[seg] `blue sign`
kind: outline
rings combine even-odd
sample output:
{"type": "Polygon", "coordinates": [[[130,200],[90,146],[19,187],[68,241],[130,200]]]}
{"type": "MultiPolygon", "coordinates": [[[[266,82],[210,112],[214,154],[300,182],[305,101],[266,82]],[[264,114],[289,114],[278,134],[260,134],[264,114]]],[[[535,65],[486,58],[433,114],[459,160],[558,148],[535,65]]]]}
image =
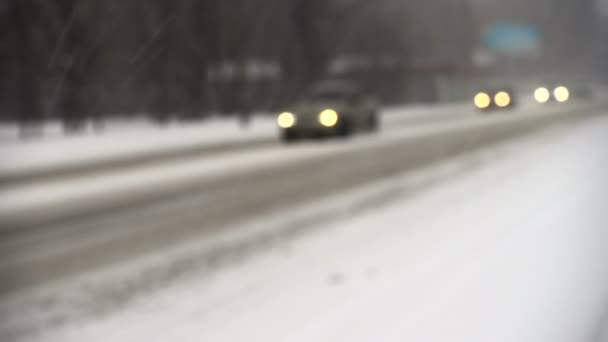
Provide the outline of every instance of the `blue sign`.
{"type": "Polygon", "coordinates": [[[533,53],[539,50],[540,42],[540,34],[536,28],[528,26],[518,25],[503,24],[494,26],[489,30],[488,30],[483,39],[484,46],[490,49],[507,53],[533,53]]]}

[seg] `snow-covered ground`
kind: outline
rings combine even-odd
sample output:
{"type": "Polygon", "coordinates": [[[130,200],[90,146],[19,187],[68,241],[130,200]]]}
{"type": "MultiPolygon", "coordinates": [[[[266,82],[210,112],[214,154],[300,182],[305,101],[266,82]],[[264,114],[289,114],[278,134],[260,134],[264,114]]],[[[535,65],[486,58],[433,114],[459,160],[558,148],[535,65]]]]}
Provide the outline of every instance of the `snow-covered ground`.
{"type": "MultiPolygon", "coordinates": [[[[605,207],[608,200],[608,118],[599,118],[555,134],[546,134],[487,156],[486,162],[460,177],[412,197],[399,199],[378,209],[345,215],[340,222],[327,222],[311,232],[277,244],[273,248],[239,263],[224,266],[212,275],[195,276],[138,300],[119,311],[93,320],[76,320],[31,337],[31,341],[403,341],[507,341],[554,342],[607,341],[599,336],[608,307],[608,212],[605,207]]],[[[390,180],[395,188],[412,179],[409,175],[390,180]]]]}
{"type": "Polygon", "coordinates": [[[0,172],[17,172],[21,170],[41,169],[104,160],[113,160],[153,152],[178,150],[194,146],[216,145],[228,142],[240,142],[245,143],[276,136],[276,126],[270,117],[261,116],[255,118],[248,129],[241,129],[237,120],[217,118],[198,123],[182,124],[174,124],[164,127],[142,120],[114,122],[108,130],[102,134],[91,133],[66,137],[59,135],[57,124],[49,123],[45,128],[49,132],[45,139],[20,141],[9,137],[16,135],[16,127],[4,127],[5,140],[0,147],[0,158],[4,161],[0,166],[0,172]]]}
{"type": "MultiPolygon", "coordinates": [[[[260,168],[299,162],[323,156],[335,155],[364,148],[387,145],[406,138],[412,139],[457,129],[467,126],[482,125],[520,119],[520,117],[498,116],[487,118],[472,114],[465,108],[440,111],[436,108],[419,108],[409,111],[402,108],[393,108],[386,111],[384,119],[387,125],[405,119],[418,117],[427,119],[431,116],[438,119],[427,124],[411,125],[396,125],[378,135],[363,135],[347,142],[339,141],[306,144],[286,147],[278,144],[256,149],[216,155],[190,160],[150,165],[89,176],[50,182],[20,185],[16,187],[7,187],[0,192],[0,215],[7,217],[14,215],[20,216],[32,211],[67,203],[70,210],[93,201],[116,201],[116,194],[141,194],[150,191],[158,192],[188,181],[216,178],[222,176],[241,173],[245,170],[252,172],[260,168]],[[446,116],[457,116],[457,119],[441,119],[446,116]]],[[[58,157],[53,154],[36,159],[31,155],[17,157],[20,162],[15,165],[5,165],[5,171],[12,167],[28,169],[28,163],[34,163],[38,166],[47,165],[44,160],[60,163],[77,161],[69,156],[58,157]]],[[[109,144],[96,145],[104,153],[110,151],[114,142],[109,140],[109,144]]],[[[183,142],[193,144],[200,140],[185,134],[183,142]]],[[[85,158],[100,158],[100,155],[90,154],[85,158]]],[[[147,148],[162,148],[152,143],[147,148]]],[[[534,113],[530,115],[547,115],[547,113],[534,113]]],[[[39,151],[47,149],[43,145],[39,151]]],[[[74,149],[77,145],[69,144],[74,149]]],[[[128,152],[135,153],[135,149],[128,152]]]]}
{"type": "MultiPolygon", "coordinates": [[[[105,132],[98,134],[90,131],[82,135],[66,137],[61,135],[60,125],[55,122],[49,122],[43,127],[44,133],[43,138],[23,141],[18,139],[18,130],[16,126],[6,125],[0,127],[0,174],[10,174],[34,170],[54,168],[96,161],[113,160],[161,151],[177,151],[191,147],[214,146],[230,143],[241,143],[245,145],[266,139],[279,139],[274,116],[261,114],[254,116],[249,127],[245,129],[241,126],[236,118],[216,118],[194,123],[181,124],[177,123],[162,127],[144,119],[135,119],[131,121],[112,121],[108,123],[105,132]]],[[[383,111],[382,122],[387,127],[405,120],[410,120],[434,118],[440,119],[450,116],[458,117],[471,112],[470,104],[457,105],[393,107],[383,111]]]]}

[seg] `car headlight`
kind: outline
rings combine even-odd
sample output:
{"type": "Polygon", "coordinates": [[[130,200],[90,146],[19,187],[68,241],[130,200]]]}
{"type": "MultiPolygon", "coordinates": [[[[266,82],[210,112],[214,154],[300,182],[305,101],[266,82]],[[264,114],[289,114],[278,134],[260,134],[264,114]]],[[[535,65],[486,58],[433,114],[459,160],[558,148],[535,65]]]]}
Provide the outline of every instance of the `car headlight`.
{"type": "Polygon", "coordinates": [[[494,101],[497,106],[503,108],[509,106],[511,103],[511,96],[505,91],[499,91],[494,97],[494,101]]]}
{"type": "Polygon", "coordinates": [[[319,123],[324,126],[327,127],[333,127],[338,123],[339,117],[338,113],[334,110],[330,109],[329,109],[322,111],[319,115],[319,123]]]}
{"type": "Polygon", "coordinates": [[[277,119],[277,123],[281,128],[285,129],[290,128],[294,126],[296,122],[296,117],[293,113],[285,112],[281,114],[280,114],[277,119]]]}
{"type": "Polygon", "coordinates": [[[545,87],[540,87],[536,89],[534,93],[534,97],[537,102],[542,104],[546,103],[550,100],[551,96],[550,90],[545,87]]]}
{"type": "Polygon", "coordinates": [[[562,103],[568,101],[570,97],[570,94],[569,89],[563,86],[560,86],[554,89],[554,96],[556,100],[557,101],[562,103]]]}
{"type": "Polygon", "coordinates": [[[474,97],[474,101],[475,105],[478,109],[484,109],[488,108],[491,104],[491,98],[487,93],[481,92],[474,97]]]}

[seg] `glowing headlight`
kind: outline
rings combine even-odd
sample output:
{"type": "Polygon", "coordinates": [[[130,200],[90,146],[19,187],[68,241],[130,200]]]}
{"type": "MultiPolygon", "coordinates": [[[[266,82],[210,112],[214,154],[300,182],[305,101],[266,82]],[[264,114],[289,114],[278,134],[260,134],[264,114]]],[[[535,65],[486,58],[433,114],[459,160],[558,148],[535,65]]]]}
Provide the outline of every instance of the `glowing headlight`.
{"type": "Polygon", "coordinates": [[[544,87],[540,87],[535,90],[534,95],[535,100],[539,103],[544,104],[542,103],[547,103],[550,99],[551,95],[550,91],[546,88],[544,87]]]}
{"type": "Polygon", "coordinates": [[[339,117],[337,112],[333,110],[329,109],[322,111],[319,115],[319,121],[323,126],[328,127],[332,127],[336,125],[338,123],[339,117]]]}
{"type": "Polygon", "coordinates": [[[287,129],[285,128],[290,128],[294,126],[296,122],[296,118],[294,114],[287,112],[283,112],[285,113],[280,114],[277,119],[277,124],[282,128],[287,129]]]}
{"type": "Polygon", "coordinates": [[[504,91],[499,91],[494,97],[494,101],[497,106],[503,108],[509,106],[511,102],[511,97],[508,93],[504,91]]]}
{"type": "Polygon", "coordinates": [[[561,86],[554,89],[554,96],[557,101],[562,103],[568,101],[570,97],[570,93],[568,89],[569,88],[563,87],[565,86],[561,86]]]}
{"type": "Polygon", "coordinates": [[[491,97],[486,93],[481,92],[477,94],[474,99],[475,106],[480,109],[485,109],[489,107],[491,103],[491,97]]]}

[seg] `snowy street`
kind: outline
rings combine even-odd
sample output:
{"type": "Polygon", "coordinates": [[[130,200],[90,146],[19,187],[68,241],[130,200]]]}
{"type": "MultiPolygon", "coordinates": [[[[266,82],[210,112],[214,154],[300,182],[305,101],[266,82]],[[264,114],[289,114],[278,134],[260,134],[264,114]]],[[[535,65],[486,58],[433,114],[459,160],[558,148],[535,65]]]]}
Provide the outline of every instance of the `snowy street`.
{"type": "Polygon", "coordinates": [[[608,44],[608,0],[376,0],[320,0],[40,1],[0,0],[0,323],[1,342],[608,342],[608,44]]]}
{"type": "MultiPolygon", "coordinates": [[[[177,160],[245,150],[249,149],[253,150],[277,145],[278,134],[274,116],[266,113],[255,117],[248,128],[242,128],[236,118],[213,118],[198,123],[174,124],[167,127],[159,126],[143,119],[127,121],[109,122],[104,133],[97,134],[93,132],[83,135],[66,138],[62,137],[57,123],[50,122],[44,125],[42,138],[24,142],[19,140],[18,127],[9,125],[0,126],[0,159],[4,161],[0,166],[0,183],[13,184],[17,181],[29,180],[39,178],[59,177],[66,173],[70,176],[75,171],[109,169],[170,159],[177,160]]],[[[473,117],[468,104],[418,106],[388,108],[384,111],[382,121],[388,128],[405,125],[417,125],[442,121],[450,121],[473,117]]]]}
{"type": "Polygon", "coordinates": [[[155,166],[143,172],[71,181],[71,187],[50,184],[4,189],[2,204],[4,227],[0,273],[17,275],[2,285],[1,313],[10,313],[0,324],[0,340],[17,341],[202,341],[405,341],[600,341],[608,304],[608,233],[605,229],[608,185],[603,176],[608,173],[608,117],[590,109],[566,107],[544,110],[526,109],[516,115],[476,116],[388,129],[377,136],[361,137],[347,143],[329,142],[228,153],[184,162],[179,167],[155,166]],[[103,206],[107,203],[130,203],[123,208],[103,206]],[[43,229],[39,224],[53,217],[57,220],[43,229]],[[29,208],[40,208],[30,215],[22,214],[29,208]]]}

